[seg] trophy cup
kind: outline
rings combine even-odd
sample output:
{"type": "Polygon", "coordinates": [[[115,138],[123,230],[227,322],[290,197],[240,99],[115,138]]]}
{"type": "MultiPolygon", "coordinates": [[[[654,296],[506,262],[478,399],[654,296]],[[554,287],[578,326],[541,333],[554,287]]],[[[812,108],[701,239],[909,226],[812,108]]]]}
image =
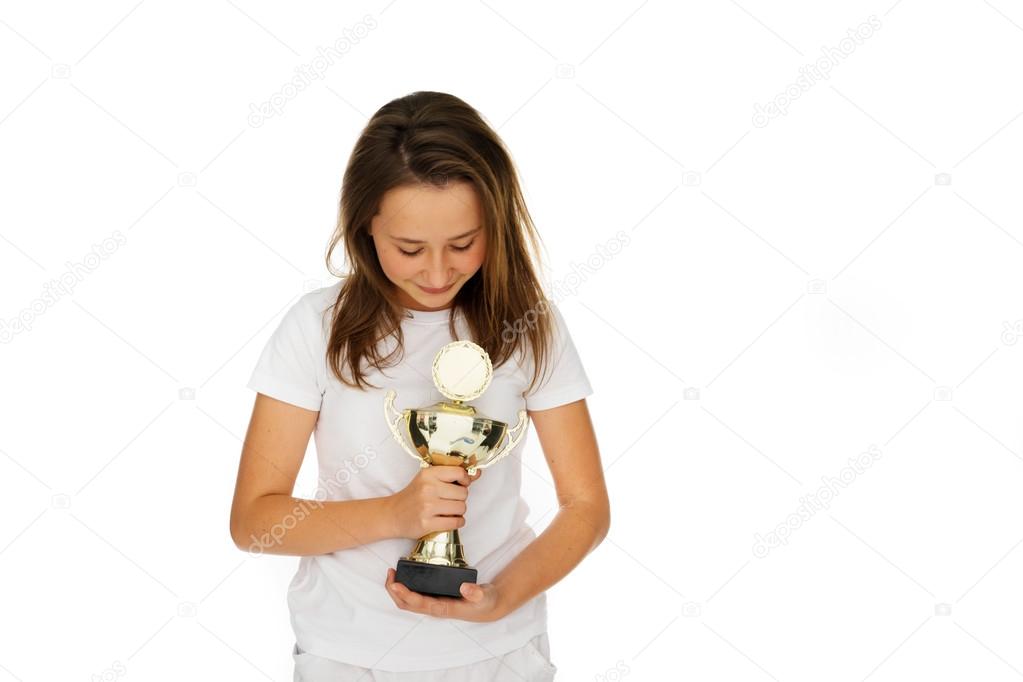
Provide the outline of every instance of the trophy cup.
{"type": "MultiPolygon", "coordinates": [[[[471,341],[462,340],[450,343],[441,348],[434,358],[432,372],[435,387],[452,402],[441,401],[427,407],[397,411],[393,405],[396,395],[395,390],[388,390],[385,395],[384,412],[391,433],[403,450],[416,459],[422,468],[434,465],[455,465],[465,467],[469,476],[494,464],[514,448],[524,434],[527,421],[526,410],[519,410],[517,426],[510,430],[507,424],[477,413],[475,408],[465,403],[478,397],[488,388],[493,375],[493,368],[486,350],[471,341]]],[[[433,532],[419,538],[411,553],[398,561],[395,579],[413,591],[429,595],[459,597],[461,582],[476,582],[477,572],[466,560],[458,529],[433,532]]]]}

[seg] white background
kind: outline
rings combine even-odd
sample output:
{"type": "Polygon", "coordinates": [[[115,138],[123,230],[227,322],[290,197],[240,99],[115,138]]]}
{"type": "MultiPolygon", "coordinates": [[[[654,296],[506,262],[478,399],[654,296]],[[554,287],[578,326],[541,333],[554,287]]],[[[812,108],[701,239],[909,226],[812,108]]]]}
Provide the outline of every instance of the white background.
{"type": "MultiPolygon", "coordinates": [[[[305,291],[332,283],[323,261],[347,156],[367,118],[386,101],[415,90],[451,91],[481,111],[510,147],[547,250],[547,274],[596,390],[590,400],[612,501],[612,529],[604,543],[549,593],[551,655],[564,680],[1017,680],[1022,677],[1023,473],[1020,373],[1023,362],[1023,208],[1021,204],[1023,9],[1011,2],[717,3],[365,3],[131,2],[4,4],[0,10],[0,505],[0,680],[291,680],[291,637],[284,597],[296,557],[249,557],[230,542],[227,514],[253,395],[243,385],[279,315],[305,291]],[[309,87],[280,100],[285,84],[337,39],[358,29],[359,39],[309,87]],[[833,52],[830,77],[798,85],[801,72],[833,52]],[[786,113],[754,121],[755,107],[783,97],[792,84],[786,113]],[[757,555],[755,544],[789,522],[787,540],[757,555]],[[274,97],[280,111],[253,126],[250,109],[274,97]],[[877,26],[866,39],[842,41],[873,15],[877,26]],[[598,255],[620,233],[629,241],[613,258],[598,255]],[[46,286],[62,279],[74,285],[47,303],[46,286]],[[813,500],[827,504],[794,516],[813,500]]],[[[553,517],[554,490],[534,438],[524,487],[538,531],[553,517]]],[[[313,488],[312,448],[298,488],[313,488]]]]}

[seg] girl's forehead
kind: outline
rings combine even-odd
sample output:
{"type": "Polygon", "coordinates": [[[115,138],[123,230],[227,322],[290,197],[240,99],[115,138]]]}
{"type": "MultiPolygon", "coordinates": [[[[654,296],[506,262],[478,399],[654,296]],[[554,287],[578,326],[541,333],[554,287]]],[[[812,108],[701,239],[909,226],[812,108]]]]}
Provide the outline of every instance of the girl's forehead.
{"type": "Polygon", "coordinates": [[[397,187],[387,191],[382,198],[377,214],[373,218],[374,229],[381,229],[393,238],[413,240],[444,240],[453,239],[479,227],[482,213],[478,195],[470,183],[449,183],[444,189],[426,185],[397,187]]]}

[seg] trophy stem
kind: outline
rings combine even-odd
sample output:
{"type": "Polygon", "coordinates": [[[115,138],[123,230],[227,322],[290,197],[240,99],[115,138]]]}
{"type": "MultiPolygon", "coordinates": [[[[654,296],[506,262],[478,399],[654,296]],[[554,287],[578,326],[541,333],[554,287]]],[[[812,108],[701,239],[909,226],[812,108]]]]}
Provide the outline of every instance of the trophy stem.
{"type": "Polygon", "coordinates": [[[420,538],[411,552],[405,559],[411,561],[415,561],[438,565],[466,568],[470,566],[465,558],[463,546],[460,540],[458,528],[446,531],[438,531],[430,533],[420,538]]]}

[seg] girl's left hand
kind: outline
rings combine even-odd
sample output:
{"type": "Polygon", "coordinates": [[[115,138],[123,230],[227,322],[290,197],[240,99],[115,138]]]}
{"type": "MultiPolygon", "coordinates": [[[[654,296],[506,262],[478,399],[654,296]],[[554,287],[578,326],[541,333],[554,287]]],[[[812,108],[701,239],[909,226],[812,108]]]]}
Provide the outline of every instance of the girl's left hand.
{"type": "Polygon", "coordinates": [[[436,617],[451,618],[475,622],[490,622],[499,618],[498,603],[498,588],[492,583],[475,584],[471,583],[463,583],[461,587],[463,598],[443,597],[436,597],[414,592],[401,583],[394,581],[395,569],[388,568],[385,588],[399,609],[436,617]]]}

